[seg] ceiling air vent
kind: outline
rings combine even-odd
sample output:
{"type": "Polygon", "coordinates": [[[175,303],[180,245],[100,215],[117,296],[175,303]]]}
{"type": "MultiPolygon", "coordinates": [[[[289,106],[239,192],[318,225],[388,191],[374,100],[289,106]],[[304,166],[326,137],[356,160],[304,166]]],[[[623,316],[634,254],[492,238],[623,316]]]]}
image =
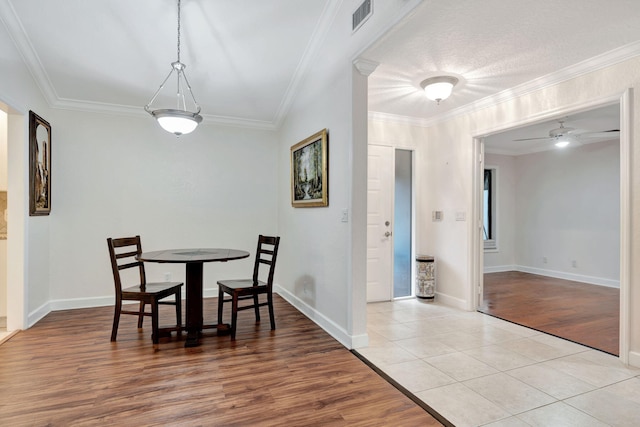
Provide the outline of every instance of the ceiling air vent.
{"type": "Polygon", "coordinates": [[[352,32],[357,31],[372,14],[372,0],[365,0],[355,11],[352,16],[352,32]]]}

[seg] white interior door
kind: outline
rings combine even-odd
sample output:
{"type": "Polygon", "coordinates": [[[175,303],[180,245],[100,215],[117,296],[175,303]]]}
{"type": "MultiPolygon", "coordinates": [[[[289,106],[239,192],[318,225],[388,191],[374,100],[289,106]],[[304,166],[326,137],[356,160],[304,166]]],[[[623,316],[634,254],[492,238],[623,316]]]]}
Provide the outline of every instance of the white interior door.
{"type": "Polygon", "coordinates": [[[368,152],[368,202],[367,225],[367,302],[384,301],[391,301],[393,293],[392,268],[393,255],[392,230],[394,167],[394,149],[390,147],[369,145],[368,152]]]}

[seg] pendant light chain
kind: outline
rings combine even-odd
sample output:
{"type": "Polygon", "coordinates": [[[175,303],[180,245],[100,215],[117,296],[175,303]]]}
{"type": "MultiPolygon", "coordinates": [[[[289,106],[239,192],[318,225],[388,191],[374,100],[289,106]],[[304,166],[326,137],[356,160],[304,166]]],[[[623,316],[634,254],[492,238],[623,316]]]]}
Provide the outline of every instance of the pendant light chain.
{"type": "Polygon", "coordinates": [[[181,0],[178,0],[178,14],[177,35],[177,61],[180,62],[180,32],[181,28],[180,24],[181,18],[181,0]]]}

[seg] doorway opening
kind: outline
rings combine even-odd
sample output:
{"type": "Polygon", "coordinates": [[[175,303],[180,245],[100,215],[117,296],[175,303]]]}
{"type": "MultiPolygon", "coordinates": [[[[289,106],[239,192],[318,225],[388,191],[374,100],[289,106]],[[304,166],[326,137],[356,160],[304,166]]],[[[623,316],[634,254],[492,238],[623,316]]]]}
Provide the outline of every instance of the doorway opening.
{"type": "Polygon", "coordinates": [[[482,162],[476,174],[480,218],[485,229],[489,225],[491,236],[481,232],[478,241],[479,256],[478,297],[476,306],[479,311],[625,358],[626,309],[625,300],[628,254],[625,242],[628,224],[627,198],[629,177],[625,159],[628,148],[624,117],[628,101],[625,94],[617,102],[569,113],[560,119],[572,128],[570,147],[559,148],[549,131],[559,127],[555,120],[492,134],[477,143],[482,154],[482,162]],[[592,298],[594,310],[589,310],[592,298]]]}

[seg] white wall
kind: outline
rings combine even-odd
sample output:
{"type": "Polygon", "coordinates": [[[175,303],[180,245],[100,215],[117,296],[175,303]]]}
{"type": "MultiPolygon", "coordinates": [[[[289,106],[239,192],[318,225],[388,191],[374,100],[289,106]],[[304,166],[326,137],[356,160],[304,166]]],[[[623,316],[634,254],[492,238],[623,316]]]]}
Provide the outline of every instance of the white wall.
{"type": "Polygon", "coordinates": [[[290,179],[288,167],[281,167],[278,175],[279,197],[279,215],[278,228],[282,235],[280,263],[286,266],[280,283],[282,293],[310,318],[317,322],[349,348],[366,343],[366,192],[367,136],[366,121],[367,107],[366,77],[355,71],[352,63],[358,51],[379,36],[379,32],[410,11],[419,2],[393,1],[376,3],[375,13],[358,32],[352,35],[350,24],[351,15],[361,1],[350,0],[339,4],[334,21],[308,74],[280,131],[279,163],[288,166],[291,146],[323,128],[327,128],[329,133],[329,206],[322,208],[292,208],[290,201],[290,179]],[[349,209],[349,223],[340,222],[342,209],[349,209]]]}
{"type": "Polygon", "coordinates": [[[484,251],[485,271],[495,271],[512,269],[608,286],[619,286],[620,246],[620,161],[618,140],[565,148],[514,157],[491,154],[485,156],[485,165],[498,165],[497,214],[498,251],[484,251]]]}
{"type": "Polygon", "coordinates": [[[4,83],[0,87],[0,102],[3,108],[8,114],[8,167],[7,172],[8,202],[8,239],[7,291],[9,302],[7,319],[9,331],[29,326],[27,314],[31,307],[37,307],[49,301],[49,279],[48,275],[49,257],[49,217],[28,217],[28,113],[31,109],[47,120],[50,111],[38,87],[32,78],[4,25],[0,25],[0,74],[4,83]]]}
{"type": "MultiPolygon", "coordinates": [[[[191,134],[178,138],[162,130],[150,116],[126,117],[76,112],[54,111],[53,149],[50,266],[51,309],[98,304],[113,304],[113,281],[106,244],[106,238],[141,234],[144,250],[201,247],[230,247],[254,252],[258,234],[275,234],[277,221],[276,183],[277,141],[275,132],[223,127],[204,124],[191,134]]],[[[205,293],[215,287],[217,279],[246,276],[252,270],[251,258],[239,261],[206,264],[204,273],[205,293]]],[[[148,264],[147,269],[148,280],[163,280],[165,272],[171,272],[173,280],[184,280],[184,265],[148,264]]]]}
{"type": "Polygon", "coordinates": [[[592,144],[565,150],[557,150],[516,157],[516,176],[517,263],[522,266],[564,273],[586,282],[619,285],[620,253],[620,193],[619,189],[620,173],[619,142],[614,141],[604,143],[592,144]],[[547,263],[543,263],[543,257],[547,257],[547,263]],[[576,268],[571,264],[576,261],[576,268]]]}

